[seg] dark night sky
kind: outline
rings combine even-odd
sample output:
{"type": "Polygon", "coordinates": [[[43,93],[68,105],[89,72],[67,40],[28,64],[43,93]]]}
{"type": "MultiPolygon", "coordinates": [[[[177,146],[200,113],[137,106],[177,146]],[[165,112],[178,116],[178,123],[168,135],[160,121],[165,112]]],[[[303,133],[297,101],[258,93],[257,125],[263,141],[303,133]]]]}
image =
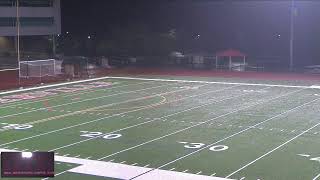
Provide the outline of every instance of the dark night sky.
{"type": "MultiPolygon", "coordinates": [[[[238,48],[250,54],[262,56],[289,56],[290,22],[290,1],[280,0],[265,0],[261,1],[255,0],[245,0],[241,1],[231,0],[124,0],[92,0],[88,1],[74,0],[62,0],[62,30],[82,34],[99,34],[114,25],[121,25],[125,26],[136,23],[143,23],[149,26],[153,31],[164,32],[172,28],[183,31],[191,36],[195,34],[201,34],[200,40],[204,50],[215,52],[217,50],[227,48],[238,48]],[[276,36],[280,33],[280,37],[276,36]]],[[[313,60],[320,59],[320,54],[318,49],[320,46],[320,25],[319,21],[320,17],[320,1],[309,1],[303,0],[297,2],[298,14],[295,18],[295,57],[313,60]]]]}

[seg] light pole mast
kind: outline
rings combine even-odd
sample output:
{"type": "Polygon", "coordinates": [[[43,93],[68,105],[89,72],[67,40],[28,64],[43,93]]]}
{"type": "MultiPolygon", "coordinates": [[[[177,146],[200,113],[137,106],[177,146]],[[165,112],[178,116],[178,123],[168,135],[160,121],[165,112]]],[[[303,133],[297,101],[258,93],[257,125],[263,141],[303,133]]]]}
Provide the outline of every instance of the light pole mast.
{"type": "Polygon", "coordinates": [[[293,51],[294,35],[294,15],[295,13],[294,0],[291,0],[291,13],[290,28],[290,66],[289,64],[290,71],[293,71],[293,53],[294,49],[293,51]]]}
{"type": "Polygon", "coordinates": [[[21,69],[20,62],[20,19],[19,15],[20,17],[19,12],[19,0],[16,0],[16,19],[17,35],[17,58],[18,64],[19,78],[18,76],[19,82],[19,86],[20,84],[20,74],[21,76],[20,72],[21,74],[20,67],[21,69]]]}

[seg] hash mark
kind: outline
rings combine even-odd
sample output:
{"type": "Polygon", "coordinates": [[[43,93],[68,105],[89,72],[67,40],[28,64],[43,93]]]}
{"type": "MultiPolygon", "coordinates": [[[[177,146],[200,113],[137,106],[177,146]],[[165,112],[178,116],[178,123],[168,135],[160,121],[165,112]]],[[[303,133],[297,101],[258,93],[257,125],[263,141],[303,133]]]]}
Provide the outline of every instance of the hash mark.
{"type": "Polygon", "coordinates": [[[189,142],[177,142],[183,144],[187,144],[189,142]]]}
{"type": "Polygon", "coordinates": [[[200,172],[196,173],[197,175],[201,173],[202,173],[202,171],[198,171],[200,172]]]}
{"type": "Polygon", "coordinates": [[[181,172],[185,172],[184,173],[188,171],[188,169],[185,170],[181,172]]]}
{"type": "Polygon", "coordinates": [[[113,162],[115,160],[113,159],[108,162],[113,162]]]}
{"type": "Polygon", "coordinates": [[[133,163],[135,164],[131,164],[134,166],[138,164],[139,163],[133,163]]]}
{"type": "Polygon", "coordinates": [[[143,167],[147,167],[151,164],[148,164],[143,167]]]}
{"type": "Polygon", "coordinates": [[[215,173],[214,173],[209,176],[215,176],[217,174],[215,173]]]}
{"type": "Polygon", "coordinates": [[[304,154],[296,154],[303,157],[310,157],[312,155],[304,154]]]}
{"type": "Polygon", "coordinates": [[[171,168],[170,171],[174,170],[176,168],[171,168]]]}
{"type": "Polygon", "coordinates": [[[80,155],[76,155],[78,156],[74,156],[75,158],[80,157],[80,155]]]}
{"type": "Polygon", "coordinates": [[[240,177],[240,180],[244,180],[245,178],[246,177],[242,177],[241,179],[240,177]]]}

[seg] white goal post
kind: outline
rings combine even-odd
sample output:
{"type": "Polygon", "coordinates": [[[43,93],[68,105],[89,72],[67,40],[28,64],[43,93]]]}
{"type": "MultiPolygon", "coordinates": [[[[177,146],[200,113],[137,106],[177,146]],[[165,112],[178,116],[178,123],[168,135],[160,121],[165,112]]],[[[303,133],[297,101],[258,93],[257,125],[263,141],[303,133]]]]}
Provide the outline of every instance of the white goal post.
{"type": "Polygon", "coordinates": [[[33,77],[37,77],[54,76],[56,75],[55,68],[56,70],[56,60],[54,59],[48,59],[46,60],[42,60],[24,61],[20,61],[19,64],[19,76],[23,78],[33,77]]]}

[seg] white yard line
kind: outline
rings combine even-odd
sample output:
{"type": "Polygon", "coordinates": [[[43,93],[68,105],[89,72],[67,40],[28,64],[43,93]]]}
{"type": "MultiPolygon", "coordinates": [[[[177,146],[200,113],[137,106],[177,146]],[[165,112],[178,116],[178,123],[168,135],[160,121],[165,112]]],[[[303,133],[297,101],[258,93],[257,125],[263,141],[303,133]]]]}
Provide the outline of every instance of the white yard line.
{"type": "Polygon", "coordinates": [[[254,160],[243,166],[237,170],[233,172],[227,176],[225,177],[228,178],[233,175],[244,169],[253,164],[259,160],[270,154],[284,146],[300,137],[301,136],[313,129],[319,126],[320,124],[320,123],[317,123],[317,124],[307,129],[301,133],[287,141],[278,146],[271,150],[259,157],[254,160]]]}
{"type": "MultiPolygon", "coordinates": [[[[152,89],[167,86],[174,85],[176,84],[166,84],[164,85],[156,86],[148,88],[141,89],[132,91],[128,91],[120,93],[110,95],[95,97],[96,98],[91,98],[78,101],[71,102],[58,105],[52,106],[48,107],[50,108],[54,108],[69,105],[79,103],[90,101],[94,100],[101,99],[108,97],[111,97],[119,95],[133,93],[141,91],[148,90],[152,89]]],[[[24,114],[31,113],[31,112],[35,112],[46,109],[47,108],[41,108],[33,110],[32,110],[19,113],[13,114],[2,116],[0,116],[0,119],[11,117],[24,114]]]]}
{"type": "Polygon", "coordinates": [[[318,180],[316,179],[320,178],[320,174],[317,175],[317,176],[312,179],[313,180],[318,180]]]}
{"type": "MultiPolygon", "coordinates": [[[[70,92],[65,95],[61,94],[58,94],[42,98],[38,98],[31,101],[29,100],[26,101],[28,102],[15,102],[7,104],[3,104],[3,106],[0,106],[0,109],[8,108],[13,107],[29,104],[36,103],[53,99],[58,97],[59,98],[64,97],[75,96],[79,95],[92,93],[95,92],[103,91],[106,89],[100,88],[96,88],[98,89],[93,89],[89,91],[85,90],[81,90],[80,92],[76,93],[70,93],[70,92]]],[[[133,85],[147,84],[151,82],[143,82],[141,83],[137,83],[129,84],[118,86],[114,86],[108,87],[108,90],[118,88],[125,87],[133,85]]],[[[25,101],[24,99],[23,101],[25,101]]]]}
{"type": "MultiPolygon", "coordinates": [[[[129,111],[128,111],[118,114],[113,115],[106,117],[101,118],[86,122],[74,125],[59,129],[36,135],[25,138],[2,144],[0,144],[0,147],[5,145],[14,143],[27,140],[45,135],[54,133],[68,129],[69,129],[80,126],[95,122],[97,122],[105,119],[114,117],[126,113],[134,112],[150,108],[151,107],[146,107],[135,110],[129,111]]],[[[238,86],[233,86],[231,87],[225,88],[207,92],[205,93],[195,95],[191,96],[186,96],[188,97],[183,98],[173,101],[172,102],[184,100],[183,99],[191,98],[203,95],[204,94],[216,92],[222,91],[228,89],[230,89],[238,86]]],[[[154,119],[156,120],[145,121],[147,122],[140,123],[117,130],[117,131],[121,131],[122,130],[127,129],[138,126],[155,121],[158,119],[154,119]]],[[[184,110],[180,112],[183,112],[187,110],[184,110]]],[[[173,113],[176,114],[178,113],[173,113]]],[[[155,94],[154,96],[156,96],[155,94]]]]}
{"type": "MultiPolygon", "coordinates": [[[[134,178],[133,179],[157,169],[160,169],[164,167],[174,163],[180,160],[190,156],[199,152],[210,147],[219,143],[226,140],[243,133],[264,123],[288,113],[289,113],[314,102],[319,100],[320,98],[318,98],[303,104],[295,107],[291,109],[277,115],[267,119],[250,127],[238,132],[224,138],[220,140],[205,146],[204,147],[192,152],[178,158],[160,166],[149,171],[134,178]]],[[[296,92],[298,91],[293,91],[296,92]]],[[[300,89],[299,91],[301,91],[300,89]]]]}
{"type": "MultiPolygon", "coordinates": [[[[231,99],[236,98],[249,94],[250,93],[243,93],[243,94],[236,96],[234,96],[219,100],[204,104],[194,107],[181,111],[168,115],[155,119],[134,125],[130,126],[120,129],[107,133],[103,134],[103,135],[90,138],[73,143],[63,146],[53,149],[50,151],[54,151],[69,147],[85,142],[95,139],[99,138],[106,135],[118,132],[135,127],[140,126],[145,124],[150,123],[154,121],[158,121],[158,120],[172,116],[178,114],[192,110],[198,108],[206,106],[211,104],[220,102],[231,99]]],[[[183,129],[183,131],[190,128],[191,128],[202,124],[206,122],[202,122],[192,126],[186,127],[188,128],[183,129]]],[[[129,148],[116,153],[121,153],[121,152],[129,150],[133,148],[136,148],[136,146],[129,148]]],[[[160,137],[160,139],[172,135],[172,133],[171,133],[164,136],[160,137]]],[[[98,159],[99,160],[115,155],[116,154],[112,154],[105,157],[98,159]]],[[[143,144],[139,144],[137,147],[144,145],[144,143],[143,144]]],[[[181,131],[180,129],[180,131],[177,131],[173,134],[175,134],[181,131]]],[[[159,138],[155,139],[152,141],[158,140],[158,139],[159,138]]],[[[148,142],[144,142],[146,143],[149,143],[153,141],[148,142]]],[[[138,110],[140,110],[139,108],[138,110]]],[[[7,145],[6,143],[5,145],[7,145]]],[[[0,146],[2,146],[1,144],[0,146]]]]}
{"type": "MultiPolygon", "coordinates": [[[[290,93],[285,94],[271,99],[256,103],[252,105],[241,108],[238,109],[230,112],[205,121],[201,123],[196,124],[191,126],[189,126],[183,129],[181,129],[165,135],[142,143],[125,149],[119,151],[108,155],[100,158],[97,160],[102,160],[121,153],[124,152],[131,150],[136,148],[162,139],[175,134],[188,130],[201,125],[212,121],[229,115],[252,107],[257,105],[265,103],[287,95],[300,91],[302,90],[297,90],[299,91],[294,91],[290,93]]],[[[252,128],[254,127],[249,127],[252,128]]],[[[112,133],[114,133],[113,131],[112,133]]]]}

